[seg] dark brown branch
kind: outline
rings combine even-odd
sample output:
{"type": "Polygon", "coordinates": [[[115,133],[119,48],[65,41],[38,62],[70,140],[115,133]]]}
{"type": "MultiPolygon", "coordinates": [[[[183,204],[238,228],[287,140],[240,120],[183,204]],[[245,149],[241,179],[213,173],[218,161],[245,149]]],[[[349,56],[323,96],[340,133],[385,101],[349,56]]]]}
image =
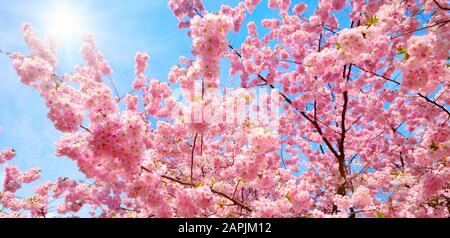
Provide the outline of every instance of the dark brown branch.
{"type": "MultiPolygon", "coordinates": [[[[271,88],[273,89],[277,89],[274,86],[274,85],[268,83],[266,79],[262,76],[260,74],[256,75],[267,85],[271,88]]],[[[283,99],[291,105],[292,105],[292,100],[291,100],[283,93],[279,91],[278,92],[283,98],[283,99]]],[[[296,110],[298,110],[297,108],[296,110]]]]}
{"type": "Polygon", "coordinates": [[[232,198],[235,198],[236,193],[239,185],[241,181],[240,179],[236,185],[235,190],[234,190],[232,198]]]}
{"type": "Polygon", "coordinates": [[[322,25],[322,32],[320,33],[318,45],[318,52],[322,51],[321,50],[321,45],[323,34],[323,23],[322,25]]]}
{"type": "Polygon", "coordinates": [[[433,0],[434,2],[440,9],[448,11],[449,9],[450,11],[450,8],[448,7],[447,7],[440,5],[440,4],[437,0],[433,0]]]}
{"type": "Polygon", "coordinates": [[[45,214],[47,213],[45,213],[45,209],[46,208],[42,207],[40,208],[40,212],[43,218],[47,218],[45,214]]]}
{"type": "Polygon", "coordinates": [[[317,120],[317,102],[318,101],[314,100],[314,120],[317,120]]]}
{"type": "Polygon", "coordinates": [[[141,165],[141,169],[149,173],[153,173],[151,171],[144,166],[141,165]]]}
{"type": "Polygon", "coordinates": [[[193,145],[191,153],[191,157],[190,174],[190,179],[192,185],[193,183],[193,173],[194,161],[194,157],[196,141],[198,136],[198,133],[196,133],[193,141],[193,145]]]}
{"type": "Polygon", "coordinates": [[[203,156],[203,148],[204,138],[202,133],[201,138],[200,153],[201,156],[203,156]]]}
{"type": "Polygon", "coordinates": [[[202,18],[204,17],[199,11],[199,10],[193,7],[190,8],[195,11],[196,14],[202,18]]]}
{"type": "Polygon", "coordinates": [[[305,112],[300,112],[303,117],[307,120],[314,126],[316,130],[322,138],[322,139],[327,146],[336,158],[339,158],[339,155],[327,138],[325,137],[321,128],[317,120],[314,120],[309,117],[305,112]]]}
{"type": "MultiPolygon", "coordinates": [[[[240,58],[242,58],[242,56],[239,52],[235,51],[235,54],[240,58]]],[[[236,49],[230,44],[229,43],[228,48],[230,48],[232,50],[236,49]]]]}
{"type": "Polygon", "coordinates": [[[337,35],[339,35],[339,33],[335,31],[330,28],[329,28],[325,25],[324,24],[323,29],[324,29],[333,33],[337,35]]]}
{"type": "Polygon", "coordinates": [[[338,159],[339,161],[339,170],[341,177],[345,178],[346,177],[345,166],[345,153],[344,144],[347,130],[345,125],[346,115],[348,103],[348,93],[346,90],[343,94],[344,102],[343,109],[341,117],[341,137],[339,141],[339,149],[340,155],[338,159]]]}
{"type": "Polygon", "coordinates": [[[80,129],[81,128],[91,133],[92,133],[92,131],[84,126],[82,125],[80,125],[80,129]]]}
{"type": "Polygon", "coordinates": [[[354,65],[354,66],[367,73],[369,73],[376,76],[380,77],[386,80],[394,83],[398,85],[400,85],[400,83],[383,75],[378,74],[371,71],[365,69],[357,65],[354,65]]]}
{"type": "Polygon", "coordinates": [[[165,179],[167,179],[173,182],[175,182],[186,186],[195,187],[195,185],[187,182],[183,182],[183,181],[167,176],[163,175],[161,177],[165,179]]]}
{"type": "Polygon", "coordinates": [[[408,31],[401,33],[398,35],[393,37],[393,39],[397,38],[404,35],[416,32],[422,30],[430,28],[438,25],[442,26],[450,22],[450,20],[444,20],[446,21],[438,22],[437,23],[427,26],[423,27],[408,31]]]}
{"type": "Polygon", "coordinates": [[[437,102],[430,99],[426,96],[425,96],[420,93],[418,93],[418,97],[419,96],[424,99],[428,102],[434,105],[435,106],[439,107],[441,109],[450,117],[450,112],[443,106],[437,103],[437,102]]]}
{"type": "Polygon", "coordinates": [[[233,202],[234,205],[237,205],[242,208],[250,212],[252,212],[252,209],[248,206],[235,199],[231,198],[231,197],[224,193],[219,191],[212,188],[210,188],[212,192],[223,197],[224,197],[233,202]]]}
{"type": "MultiPolygon", "coordinates": [[[[211,187],[210,188],[212,193],[219,195],[233,202],[233,204],[238,206],[250,212],[252,212],[252,209],[248,206],[237,200],[231,197],[226,194],[211,187]]],[[[185,182],[178,180],[178,179],[163,175],[161,177],[180,184],[191,187],[195,187],[197,185],[190,183],[185,182]]],[[[147,171],[149,170],[147,169],[143,169],[147,171]]]]}
{"type": "Polygon", "coordinates": [[[324,150],[322,145],[319,146],[322,153],[323,154],[325,154],[324,150]]]}
{"type": "Polygon", "coordinates": [[[349,67],[346,78],[348,82],[349,81],[350,81],[351,72],[353,64],[350,64],[349,67]]]}

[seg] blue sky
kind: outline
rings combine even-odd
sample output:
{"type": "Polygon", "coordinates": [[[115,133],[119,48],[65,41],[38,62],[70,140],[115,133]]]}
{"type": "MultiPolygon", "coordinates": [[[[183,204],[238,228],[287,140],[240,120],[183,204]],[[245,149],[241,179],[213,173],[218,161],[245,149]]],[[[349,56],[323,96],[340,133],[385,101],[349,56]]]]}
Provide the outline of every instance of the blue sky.
{"type": "MultiPolygon", "coordinates": [[[[151,58],[147,72],[152,78],[165,81],[170,68],[177,64],[180,56],[190,56],[191,40],[186,34],[186,30],[177,29],[178,21],[167,7],[167,1],[163,0],[72,0],[1,0],[0,5],[0,50],[28,52],[19,27],[24,22],[31,22],[40,36],[44,36],[51,24],[48,17],[56,14],[55,9],[62,5],[81,16],[87,31],[91,32],[96,38],[98,48],[102,51],[114,70],[113,78],[121,95],[129,91],[134,77],[134,56],[137,51],[147,52],[151,58]]],[[[43,101],[34,89],[21,84],[7,57],[0,55],[0,127],[4,128],[0,136],[0,149],[11,147],[17,151],[17,156],[12,162],[23,170],[33,167],[41,167],[43,177],[37,182],[54,181],[58,177],[67,177],[77,179],[83,178],[76,167],[75,163],[66,158],[59,158],[54,155],[55,150],[54,143],[61,135],[47,118],[48,109],[44,105],[43,101]]],[[[71,72],[76,64],[83,64],[79,52],[82,38],[82,34],[72,36],[70,45],[59,41],[58,53],[59,65],[63,72],[71,72]]],[[[229,34],[232,44],[237,45],[245,39],[247,22],[256,20],[257,24],[265,17],[277,17],[277,12],[266,9],[267,4],[264,0],[254,14],[246,19],[241,32],[237,34],[229,34]]],[[[221,4],[237,5],[238,0],[226,0],[222,1],[204,0],[206,7],[211,12],[217,11],[221,4]]],[[[317,6],[316,1],[306,1],[310,7],[307,11],[307,15],[311,14],[317,6]]],[[[224,83],[229,79],[226,61],[221,76],[224,83]]],[[[30,194],[32,188],[36,183],[24,187],[19,194],[24,195],[30,194]]],[[[0,182],[2,182],[4,173],[4,165],[0,165],[0,182]]],[[[293,1],[294,5],[301,1],[293,1]]]]}

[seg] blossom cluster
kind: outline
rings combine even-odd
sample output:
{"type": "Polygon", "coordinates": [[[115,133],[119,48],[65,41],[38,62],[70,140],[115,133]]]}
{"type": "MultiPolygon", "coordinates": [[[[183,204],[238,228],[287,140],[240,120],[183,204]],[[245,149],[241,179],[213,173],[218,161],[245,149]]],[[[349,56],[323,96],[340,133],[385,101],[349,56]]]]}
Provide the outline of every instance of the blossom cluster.
{"type": "Polygon", "coordinates": [[[206,84],[209,88],[218,86],[218,80],[220,69],[220,60],[226,52],[228,45],[228,41],[226,37],[232,26],[231,19],[224,15],[207,14],[204,17],[196,16],[191,20],[191,35],[193,39],[192,52],[198,58],[194,65],[198,67],[200,72],[199,73],[203,78],[206,84]]]}

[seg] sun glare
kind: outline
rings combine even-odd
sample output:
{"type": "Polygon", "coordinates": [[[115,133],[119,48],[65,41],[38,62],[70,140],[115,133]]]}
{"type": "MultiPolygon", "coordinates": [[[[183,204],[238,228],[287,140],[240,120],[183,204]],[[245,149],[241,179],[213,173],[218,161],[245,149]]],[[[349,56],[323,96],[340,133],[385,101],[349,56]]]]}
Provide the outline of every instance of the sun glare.
{"type": "Polygon", "coordinates": [[[84,33],[88,32],[86,20],[85,16],[77,9],[69,7],[70,6],[61,5],[53,8],[48,14],[46,25],[47,30],[49,35],[60,43],[67,44],[73,43],[74,40],[82,37],[84,33]]]}

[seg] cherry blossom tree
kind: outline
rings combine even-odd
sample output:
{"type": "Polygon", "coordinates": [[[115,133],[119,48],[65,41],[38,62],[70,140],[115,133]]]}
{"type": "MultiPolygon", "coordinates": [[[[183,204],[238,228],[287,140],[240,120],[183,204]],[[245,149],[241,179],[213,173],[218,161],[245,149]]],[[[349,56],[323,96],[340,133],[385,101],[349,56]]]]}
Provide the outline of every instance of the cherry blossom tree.
{"type": "MultiPolygon", "coordinates": [[[[92,217],[450,217],[450,92],[449,48],[450,20],[448,1],[442,0],[368,0],[320,0],[313,14],[307,18],[304,13],[308,6],[302,2],[295,4],[288,0],[244,0],[236,6],[223,5],[217,13],[208,12],[200,0],[171,0],[168,6],[179,20],[179,28],[189,28],[188,34],[192,39],[192,56],[180,57],[180,64],[171,68],[166,82],[154,80],[145,74],[150,58],[148,54],[137,52],[135,60],[135,79],[126,95],[119,95],[114,85],[112,69],[97,47],[93,36],[87,35],[81,50],[85,63],[76,67],[74,73],[57,74],[56,46],[50,41],[41,39],[27,22],[22,29],[30,53],[1,52],[9,57],[22,83],[38,90],[49,110],[48,117],[64,135],[56,143],[56,155],[74,160],[89,182],[78,181],[63,177],[37,186],[32,197],[21,198],[15,194],[22,185],[39,179],[40,169],[33,169],[23,172],[13,165],[6,165],[3,189],[0,193],[0,216],[13,217],[23,216],[46,217],[51,203],[56,199],[62,200],[56,211],[61,217],[75,214],[87,206],[92,217]],[[279,13],[277,18],[242,24],[258,7],[267,7],[279,13]],[[242,86],[226,93],[219,74],[225,70],[242,86]],[[231,33],[241,33],[246,26],[248,34],[240,45],[231,45],[228,38],[231,33]],[[260,103],[254,106],[255,89],[269,91],[258,98],[260,103]],[[269,117],[254,117],[265,108],[269,117]],[[223,68],[223,61],[230,61],[230,69],[223,68]],[[346,16],[345,22],[338,21],[337,14],[346,16]],[[264,29],[269,33],[263,35],[258,29],[264,29]]],[[[17,154],[13,149],[4,149],[0,157],[0,164],[9,161],[17,154]]]]}

